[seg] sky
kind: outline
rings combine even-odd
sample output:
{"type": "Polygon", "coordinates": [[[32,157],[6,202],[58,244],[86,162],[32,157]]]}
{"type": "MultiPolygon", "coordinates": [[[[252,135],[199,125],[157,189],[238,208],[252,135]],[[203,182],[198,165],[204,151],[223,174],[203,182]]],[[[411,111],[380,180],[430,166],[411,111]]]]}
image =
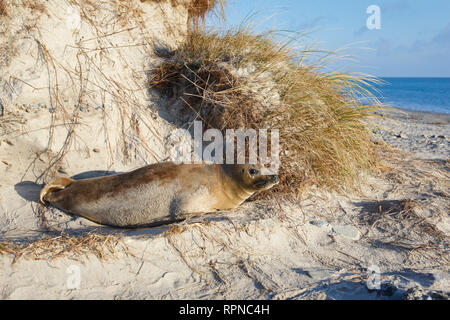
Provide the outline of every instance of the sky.
{"type": "MultiPolygon", "coordinates": [[[[228,0],[225,7],[226,25],[237,26],[251,16],[252,23],[256,24],[255,32],[262,32],[270,30],[285,30],[296,32],[307,32],[308,36],[301,39],[309,44],[314,44],[316,48],[326,50],[339,50],[339,55],[351,56],[351,59],[343,59],[329,67],[335,69],[365,73],[380,77],[450,77],[450,0],[444,0],[315,0],[228,0]],[[373,13],[367,13],[367,8],[372,5],[380,7],[380,28],[370,30],[367,26],[367,21],[373,13]]],[[[207,20],[207,25],[218,26],[220,21],[212,15],[207,20]]]]}

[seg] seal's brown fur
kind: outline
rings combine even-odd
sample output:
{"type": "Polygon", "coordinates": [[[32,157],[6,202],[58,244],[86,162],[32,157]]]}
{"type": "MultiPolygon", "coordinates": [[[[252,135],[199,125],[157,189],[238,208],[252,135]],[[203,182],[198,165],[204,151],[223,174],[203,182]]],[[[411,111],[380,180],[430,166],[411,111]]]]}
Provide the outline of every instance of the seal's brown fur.
{"type": "Polygon", "coordinates": [[[125,227],[133,227],[166,223],[184,219],[187,215],[235,208],[249,197],[256,191],[267,189],[278,182],[278,177],[263,175],[259,172],[258,167],[253,165],[186,164],[177,165],[170,162],[166,162],[147,166],[127,173],[88,179],[76,180],[65,178],[58,178],[44,187],[40,197],[42,202],[47,202],[58,208],[83,216],[97,223],[125,227]]]}

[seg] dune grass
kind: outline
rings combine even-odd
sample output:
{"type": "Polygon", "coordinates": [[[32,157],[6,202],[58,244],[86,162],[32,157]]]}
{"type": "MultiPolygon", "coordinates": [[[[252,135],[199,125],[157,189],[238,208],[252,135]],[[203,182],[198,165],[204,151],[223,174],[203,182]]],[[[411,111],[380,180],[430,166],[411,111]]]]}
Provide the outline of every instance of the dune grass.
{"type": "Polygon", "coordinates": [[[194,26],[198,27],[200,21],[204,21],[206,14],[212,10],[217,9],[223,17],[224,12],[225,0],[194,0],[186,1],[181,3],[176,0],[141,0],[142,2],[149,1],[160,3],[171,1],[170,2],[172,6],[184,5],[188,10],[188,14],[189,20],[194,26]]]}
{"type": "Polygon", "coordinates": [[[0,0],[0,16],[5,16],[7,15],[7,11],[6,4],[4,0],[0,0]]]}
{"type": "Polygon", "coordinates": [[[65,234],[61,234],[53,237],[48,236],[38,240],[20,243],[11,241],[0,241],[0,255],[8,254],[13,256],[13,264],[23,258],[38,260],[50,260],[61,257],[68,257],[75,259],[93,254],[100,260],[107,260],[114,257],[120,253],[131,254],[122,240],[121,242],[122,234],[108,234],[88,233],[82,236],[73,236],[65,234]]]}
{"type": "Polygon", "coordinates": [[[379,103],[367,88],[378,79],[369,76],[353,73],[321,72],[323,60],[307,63],[308,58],[313,54],[312,48],[296,49],[292,37],[281,39],[273,33],[253,34],[249,28],[241,27],[236,29],[219,32],[213,30],[193,29],[188,36],[186,42],[177,49],[162,55],[162,63],[151,72],[148,85],[162,95],[169,95],[172,100],[174,93],[182,100],[185,111],[206,122],[205,129],[211,127],[224,130],[231,128],[277,128],[280,133],[281,184],[270,192],[281,192],[285,194],[298,194],[306,185],[315,184],[341,190],[353,186],[361,170],[370,169],[376,162],[376,153],[363,120],[368,114],[369,109],[360,102],[359,97],[365,97],[372,100],[371,106],[379,103]]]}

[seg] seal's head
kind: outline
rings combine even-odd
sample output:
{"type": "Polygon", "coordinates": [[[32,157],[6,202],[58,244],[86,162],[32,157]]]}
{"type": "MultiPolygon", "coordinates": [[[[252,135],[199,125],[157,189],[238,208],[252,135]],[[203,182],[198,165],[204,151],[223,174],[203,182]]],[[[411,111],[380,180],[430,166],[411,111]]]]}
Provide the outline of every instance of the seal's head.
{"type": "Polygon", "coordinates": [[[252,192],[266,190],[279,183],[279,177],[276,175],[268,175],[263,173],[264,167],[258,164],[245,164],[241,165],[227,165],[227,170],[240,185],[245,189],[252,192]]]}

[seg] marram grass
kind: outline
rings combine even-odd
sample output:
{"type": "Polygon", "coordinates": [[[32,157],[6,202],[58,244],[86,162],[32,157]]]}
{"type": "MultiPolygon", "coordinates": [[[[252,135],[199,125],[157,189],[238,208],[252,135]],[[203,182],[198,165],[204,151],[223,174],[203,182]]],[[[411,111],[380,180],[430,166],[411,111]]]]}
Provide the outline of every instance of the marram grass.
{"type": "Polygon", "coordinates": [[[170,2],[173,7],[177,6],[182,5],[186,7],[188,11],[189,23],[190,21],[194,27],[199,27],[199,22],[204,21],[207,13],[211,11],[217,11],[223,18],[224,12],[225,0],[192,0],[188,1],[170,0],[141,0],[142,2],[149,1],[155,2],[159,3],[170,2]]]}
{"type": "Polygon", "coordinates": [[[377,80],[372,77],[353,73],[321,72],[319,62],[309,64],[305,62],[312,53],[312,49],[296,50],[291,39],[277,40],[273,33],[253,34],[244,26],[235,30],[220,32],[195,29],[188,35],[186,42],[177,49],[164,56],[163,61],[151,74],[148,85],[163,94],[176,92],[184,103],[186,112],[193,112],[209,126],[223,130],[230,128],[277,128],[280,133],[281,184],[270,192],[280,192],[284,194],[298,194],[305,186],[314,184],[335,189],[347,189],[355,186],[360,172],[371,169],[376,162],[375,146],[371,141],[363,120],[368,114],[369,109],[358,100],[361,96],[372,99],[372,105],[379,104],[367,88],[377,80]],[[275,97],[272,104],[263,101],[268,92],[275,97]],[[264,91],[264,87],[271,89],[264,91]]]}

